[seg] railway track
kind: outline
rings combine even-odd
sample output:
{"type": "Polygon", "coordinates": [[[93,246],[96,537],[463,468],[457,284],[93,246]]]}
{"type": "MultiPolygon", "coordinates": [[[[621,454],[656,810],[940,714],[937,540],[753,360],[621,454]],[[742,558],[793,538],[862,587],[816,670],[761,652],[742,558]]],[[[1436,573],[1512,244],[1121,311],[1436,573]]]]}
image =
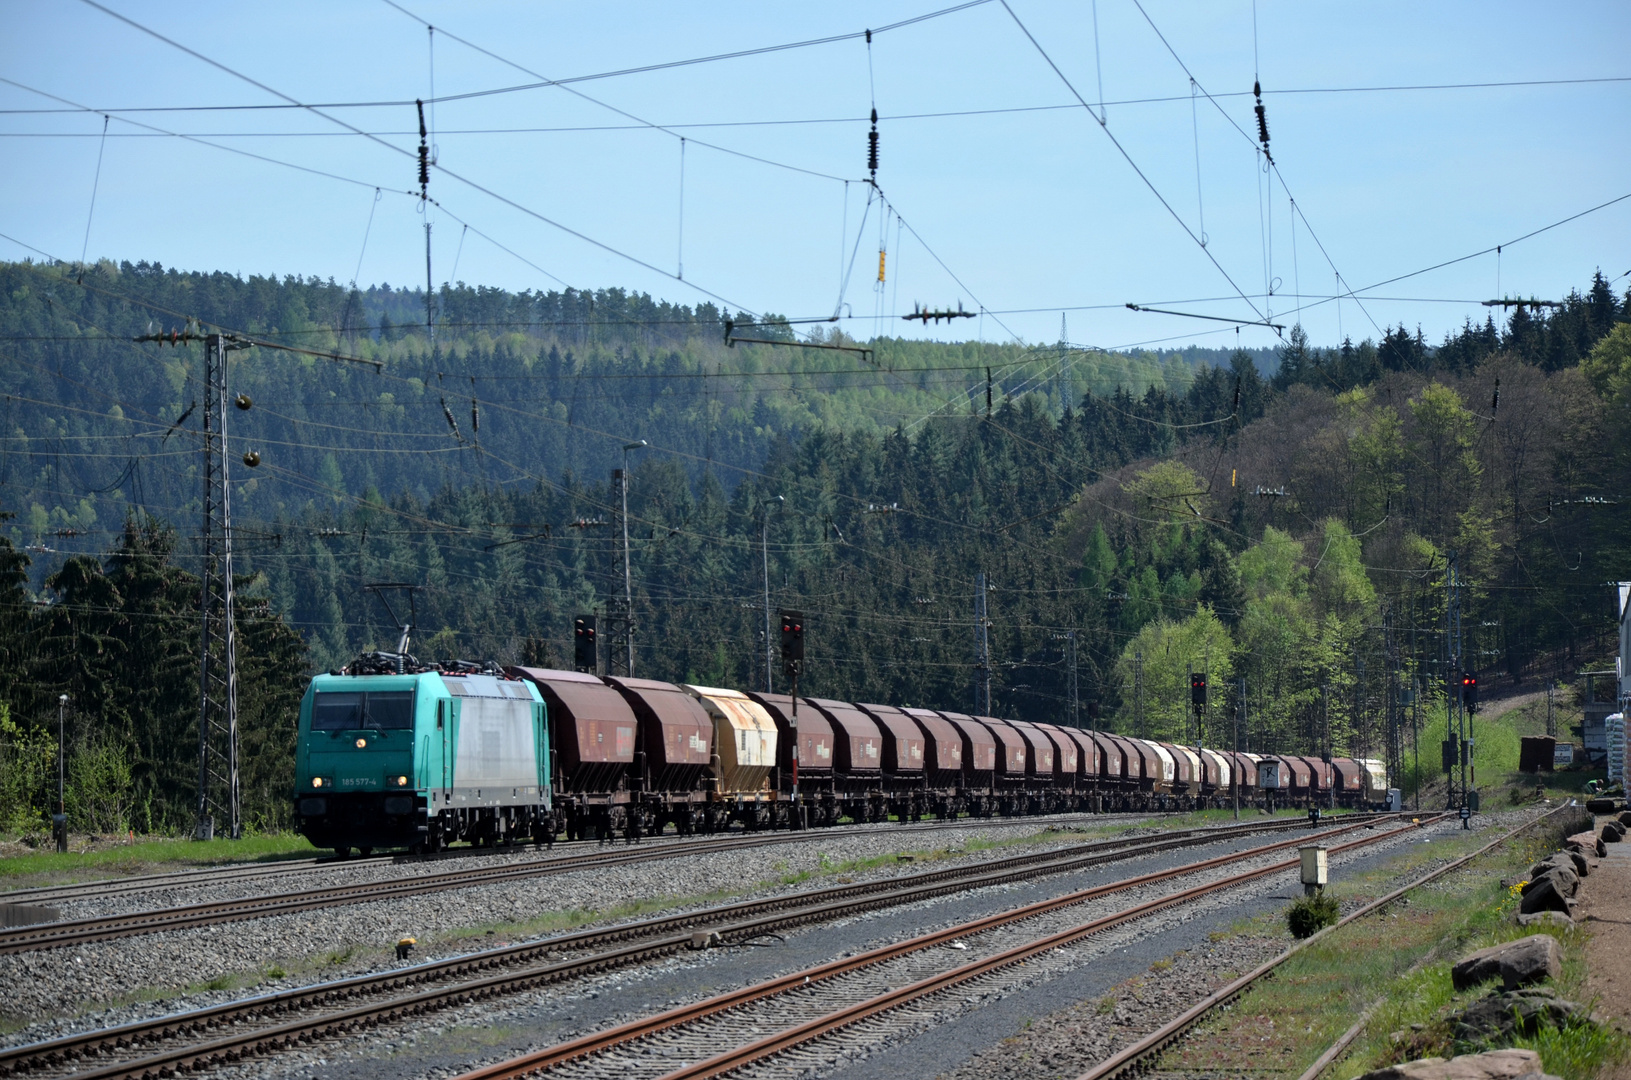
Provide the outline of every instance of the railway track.
{"type": "MultiPolygon", "coordinates": [[[[1218,990],[1158,1029],[1081,1074],[1078,1080],[1116,1080],[1133,1075],[1178,1041],[1209,1013],[1235,999],[1299,952],[1356,920],[1378,912],[1418,888],[1463,867],[1568,807],[1569,803],[1563,804],[1509,831],[1470,854],[1436,869],[1351,913],[1218,990]]],[[[1358,1032],[1350,1029],[1307,1072],[1317,1075],[1340,1055],[1358,1032]]]]}
{"type": "MultiPolygon", "coordinates": [[[[507,863],[470,866],[434,873],[153,909],[132,913],[34,924],[0,930],[0,955],[62,947],[172,930],[215,925],[336,906],[348,905],[679,857],[819,840],[832,834],[824,830],[819,833],[758,834],[665,843],[507,863]]],[[[878,827],[863,835],[885,832],[924,833],[983,826],[984,822],[878,827]]],[[[1249,831],[1262,826],[1251,823],[1223,828],[1249,831]]],[[[1291,828],[1302,823],[1300,819],[1287,819],[1291,828]]],[[[1352,815],[1356,820],[1372,815],[1352,815]]]]}
{"type": "Polygon", "coordinates": [[[39,904],[109,897],[242,880],[292,876],[339,867],[382,865],[391,862],[389,856],[364,859],[342,861],[334,858],[316,858],[293,860],[268,865],[254,864],[227,865],[179,871],[79,882],[68,885],[20,889],[0,892],[0,904],[39,904]]]}
{"type": "MultiPolygon", "coordinates": [[[[433,855],[396,854],[356,858],[318,857],[265,864],[239,864],[89,881],[64,885],[0,891],[0,904],[36,905],[220,884],[225,882],[296,876],[305,873],[387,865],[415,865],[430,862],[522,853],[531,844],[492,848],[456,848],[433,855]]],[[[1105,816],[1085,813],[1022,818],[964,819],[955,822],[890,825],[857,824],[796,833],[754,834],[762,842],[789,842],[819,838],[903,832],[932,832],[970,827],[1043,825],[1064,821],[1088,820],[1105,821],[1105,816]]],[[[744,839],[744,834],[716,834],[709,836],[680,837],[676,836],[649,837],[640,842],[643,850],[672,846],[706,847],[728,839],[744,839]]],[[[584,841],[557,841],[552,852],[604,852],[610,842],[584,841]]]]}
{"type": "MultiPolygon", "coordinates": [[[[1100,841],[966,866],[941,868],[874,882],[846,884],[585,931],[450,959],[273,994],[152,1020],[0,1051],[0,1076],[44,1076],[70,1069],[78,1080],[155,1077],[270,1053],[383,1023],[670,956],[697,947],[745,942],[795,927],[972,889],[1009,883],[1241,836],[1244,828],[1194,829],[1168,836],[1100,841]]],[[[1289,820],[1253,825],[1251,832],[1300,832],[1296,837],[1135,880],[1155,880],[1306,842],[1306,821],[1289,820]]],[[[1329,838],[1376,824],[1368,817],[1311,835],[1329,838]]],[[[1101,887],[1099,893],[1132,886],[1120,884],[1101,887]]]]}
{"type": "MultiPolygon", "coordinates": [[[[466,1073],[458,1080],[506,1080],[533,1076],[646,1078],[697,1080],[751,1068],[779,1055],[795,1053],[828,1036],[984,980],[1105,931],[1299,865],[1296,858],[1278,860],[1210,882],[1163,894],[1090,921],[1072,924],[1068,909],[1119,892],[1138,889],[1256,857],[1315,837],[1301,837],[1057,897],[783,976],[466,1073]],[[1020,925],[1035,920],[1045,923],[1041,934],[1020,925]]],[[[1336,853],[1376,843],[1419,827],[1409,822],[1329,848],[1336,853]]],[[[794,1069],[819,1064],[807,1059],[790,1063],[794,1069]]],[[[1340,830],[1327,830],[1314,836],[1326,840],[1340,830]]]]}

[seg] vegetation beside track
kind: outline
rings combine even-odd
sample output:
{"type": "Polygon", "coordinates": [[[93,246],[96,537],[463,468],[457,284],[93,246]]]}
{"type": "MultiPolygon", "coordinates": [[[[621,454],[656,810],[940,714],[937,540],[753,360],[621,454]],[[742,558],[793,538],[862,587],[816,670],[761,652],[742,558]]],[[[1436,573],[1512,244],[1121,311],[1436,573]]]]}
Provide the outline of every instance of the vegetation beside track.
{"type": "Polygon", "coordinates": [[[140,837],[133,843],[83,847],[87,838],[71,844],[68,854],[45,849],[0,855],[0,890],[64,884],[107,877],[121,877],[216,865],[266,863],[323,856],[331,853],[315,849],[304,836],[290,832],[245,837],[239,840],[217,839],[203,842],[177,838],[140,837]]]}
{"type": "MultiPolygon", "coordinates": [[[[1306,949],[1195,1030],[1160,1060],[1157,1071],[1188,1074],[1244,1070],[1296,1077],[1354,1023],[1364,1010],[1380,1000],[1361,1037],[1326,1074],[1332,1080],[1425,1055],[1447,1056],[1487,1047],[1453,1041],[1447,1021],[1450,1012],[1485,994],[1487,986],[1457,993],[1451,986],[1450,968],[1466,952],[1537,932],[1516,925],[1517,894],[1503,882],[1518,879],[1537,857],[1556,848],[1555,838],[1524,835],[1465,868],[1418,889],[1382,913],[1351,923],[1306,949]]],[[[1631,1053],[1631,1040],[1610,1030],[1591,1026],[1547,1030],[1506,1044],[1537,1049],[1549,1073],[1570,1080],[1592,1080],[1604,1064],[1631,1053]]],[[[1332,885],[1326,890],[1350,910],[1383,894],[1437,862],[1460,857],[1488,842],[1488,835],[1472,832],[1416,844],[1384,865],[1332,885]]],[[[1554,987],[1563,998],[1585,1002],[1584,933],[1548,926],[1564,950],[1564,971],[1554,987]]],[[[1259,935],[1279,928],[1280,912],[1245,922],[1229,932],[1259,935]]]]}

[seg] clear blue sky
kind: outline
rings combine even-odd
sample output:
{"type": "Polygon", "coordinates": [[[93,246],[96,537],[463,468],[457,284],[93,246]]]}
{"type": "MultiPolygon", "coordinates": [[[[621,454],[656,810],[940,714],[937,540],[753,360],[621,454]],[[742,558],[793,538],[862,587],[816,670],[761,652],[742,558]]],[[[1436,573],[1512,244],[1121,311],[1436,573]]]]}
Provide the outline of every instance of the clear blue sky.
{"type": "MultiPolygon", "coordinates": [[[[1109,131],[1187,227],[1208,239],[1203,253],[1085,110],[1072,96],[998,1],[875,35],[870,53],[861,39],[573,84],[591,102],[555,86],[436,105],[438,166],[671,274],[681,260],[680,138],[685,135],[683,283],[586,243],[436,169],[431,182],[435,277],[514,289],[621,286],[688,303],[716,294],[737,307],[804,317],[831,314],[867,200],[865,177],[866,115],[875,97],[881,132],[880,186],[921,242],[889,220],[887,289],[875,290],[881,219],[873,206],[845,297],[849,331],[1055,341],[1065,308],[1071,341],[1113,347],[1148,341],[1232,345],[1237,335],[1224,325],[1125,310],[1128,301],[1238,318],[1292,321],[1304,293],[1303,324],[1321,345],[1402,321],[1437,339],[1497,293],[1558,297],[1600,268],[1611,278],[1631,269],[1631,200],[1492,254],[1371,291],[1364,304],[1328,302],[1337,280],[1315,237],[1354,289],[1492,246],[1631,191],[1631,82],[1340,93],[1282,93],[1287,90],[1631,76],[1631,6],[1618,2],[1548,5],[1497,3],[1185,3],[1145,0],[1143,9],[1206,91],[1237,94],[1191,105],[1190,80],[1132,0],[1103,0],[1093,3],[1009,3],[1085,99],[1105,98],[1109,131]],[[1263,177],[1251,141],[1253,69],[1262,76],[1274,156],[1308,223],[1295,222],[1280,180],[1263,177]],[[916,302],[1004,313],[924,331],[892,318],[916,302]],[[912,113],[1028,109],[972,116],[909,119],[912,113]],[[461,229],[454,214],[529,261],[461,229]]],[[[88,256],[244,273],[320,275],[366,283],[423,284],[424,252],[413,159],[305,111],[113,112],[104,145],[102,113],[0,113],[0,231],[64,258],[80,257],[100,152],[102,157],[88,256]],[[131,120],[359,181],[351,184],[144,131],[131,120]]],[[[861,31],[936,10],[936,0],[871,4],[455,4],[403,0],[435,26],[435,93],[460,94],[536,81],[447,37],[450,33],[554,79],[861,31]]],[[[426,28],[383,2],[240,5],[106,0],[115,11],[301,102],[353,103],[430,97],[432,72],[426,28]]],[[[104,111],[146,106],[277,105],[282,100],[81,3],[12,3],[0,9],[0,77],[104,111]]],[[[323,111],[410,153],[417,142],[412,104],[323,111]]],[[[0,110],[60,107],[15,85],[0,84],[0,110]]],[[[1241,344],[1272,345],[1272,332],[1248,326],[1241,344]]],[[[30,254],[0,239],[0,259],[30,254]]]]}

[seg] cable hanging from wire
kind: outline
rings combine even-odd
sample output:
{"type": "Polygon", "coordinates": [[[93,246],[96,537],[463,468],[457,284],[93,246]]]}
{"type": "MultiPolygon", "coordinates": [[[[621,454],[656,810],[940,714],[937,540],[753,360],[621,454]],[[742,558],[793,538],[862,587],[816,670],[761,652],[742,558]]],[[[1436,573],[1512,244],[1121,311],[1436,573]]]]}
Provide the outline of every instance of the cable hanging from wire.
{"type": "Polygon", "coordinates": [[[685,193],[686,137],[681,137],[679,141],[679,167],[677,231],[676,279],[683,281],[683,257],[685,193]]]}
{"type": "Polygon", "coordinates": [[[82,268],[88,253],[88,244],[93,219],[96,200],[99,187],[100,171],[102,166],[110,117],[104,114],[104,121],[96,166],[93,178],[93,188],[90,201],[80,263],[82,268]]]}

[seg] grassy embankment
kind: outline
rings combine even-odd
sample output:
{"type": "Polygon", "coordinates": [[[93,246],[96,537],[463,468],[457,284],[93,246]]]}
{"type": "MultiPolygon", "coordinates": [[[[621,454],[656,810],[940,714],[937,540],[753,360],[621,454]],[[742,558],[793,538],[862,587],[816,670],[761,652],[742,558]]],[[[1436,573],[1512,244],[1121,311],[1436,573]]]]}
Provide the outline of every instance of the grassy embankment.
{"type": "MultiPolygon", "coordinates": [[[[1552,773],[1524,774],[1517,771],[1521,737],[1544,735],[1546,727],[1546,706],[1544,694],[1539,692],[1490,703],[1472,717],[1470,728],[1474,749],[1471,773],[1484,808],[1494,810],[1528,801],[1538,786],[1550,794],[1579,795],[1588,782],[1604,778],[1603,769],[1574,769],[1552,773]]],[[[1407,806],[1414,806],[1418,782],[1420,786],[1420,806],[1425,809],[1444,806],[1445,785],[1440,758],[1440,743],[1446,734],[1444,709],[1423,707],[1419,721],[1420,759],[1406,747],[1401,786],[1407,806]]],[[[1570,728],[1581,723],[1581,709],[1559,694],[1553,720],[1562,740],[1567,741],[1570,728]]]]}
{"type": "Polygon", "coordinates": [[[277,862],[329,854],[312,847],[305,837],[291,833],[248,837],[239,840],[219,839],[201,842],[184,839],[149,838],[130,843],[58,854],[54,849],[37,850],[0,857],[0,890],[7,890],[228,864],[277,862]]]}
{"type": "MultiPolygon", "coordinates": [[[[1516,925],[1517,891],[1502,883],[1521,877],[1533,860],[1556,846],[1557,837],[1524,836],[1459,871],[1415,891],[1381,915],[1358,920],[1305,949],[1164,1058],[1160,1072],[1249,1071],[1296,1077],[1369,1007],[1375,1007],[1360,1038],[1327,1075],[1347,1078],[1387,1064],[1427,1056],[1449,1056],[1488,1047],[1453,1040],[1446,1014],[1486,993],[1488,986],[1457,993],[1451,986],[1450,967],[1467,952],[1535,932],[1516,925]]],[[[1606,1064],[1631,1052],[1631,1041],[1607,1028],[1586,1025],[1563,1030],[1550,1029],[1509,1044],[1538,1050],[1548,1072],[1568,1080],[1591,1080],[1606,1064]]],[[[1466,854],[1490,839],[1475,833],[1411,846],[1408,853],[1368,873],[1332,885],[1328,891],[1348,908],[1386,893],[1431,864],[1466,854]]],[[[1584,1001],[1586,933],[1549,927],[1564,949],[1564,970],[1554,989],[1566,999],[1584,1001]]],[[[1283,916],[1264,916],[1235,929],[1255,933],[1283,931],[1283,916]]]]}

